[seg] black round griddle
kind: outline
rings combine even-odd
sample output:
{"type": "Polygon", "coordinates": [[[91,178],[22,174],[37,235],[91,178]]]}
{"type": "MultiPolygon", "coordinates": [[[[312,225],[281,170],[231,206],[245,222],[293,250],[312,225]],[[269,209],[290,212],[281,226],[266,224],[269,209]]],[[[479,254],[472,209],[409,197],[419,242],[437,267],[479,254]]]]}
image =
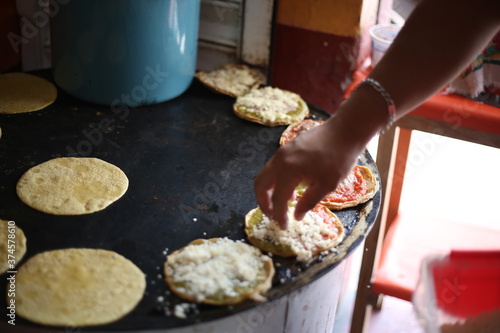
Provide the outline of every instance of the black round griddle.
{"type": "MultiPolygon", "coordinates": [[[[3,134],[0,140],[0,218],[14,221],[26,233],[28,250],[20,265],[35,254],[49,250],[76,247],[99,248],[116,251],[132,261],[147,275],[147,290],[142,300],[133,312],[115,323],[93,327],[84,327],[82,331],[121,331],[179,327],[229,316],[255,306],[256,302],[248,301],[235,306],[218,306],[198,305],[192,308],[185,320],[169,314],[175,305],[185,302],[169,292],[163,280],[163,265],[167,254],[198,238],[227,237],[234,239],[245,239],[243,228],[245,214],[256,206],[253,188],[254,179],[264,164],[278,148],[278,140],[285,126],[271,128],[243,120],[232,114],[233,99],[210,91],[195,80],[189,90],[179,97],[161,104],[134,108],[101,106],[80,101],[60,91],[55,103],[41,111],[12,115],[0,115],[0,125],[3,134]],[[39,212],[23,204],[16,195],[16,183],[23,173],[33,166],[53,158],[66,156],[96,157],[120,167],[129,178],[130,184],[124,196],[101,212],[77,216],[55,216],[39,212]]],[[[268,299],[276,299],[311,282],[333,269],[346,255],[330,257],[324,256],[306,267],[289,258],[274,257],[276,273],[268,299]]],[[[379,190],[374,199],[357,207],[336,212],[344,225],[352,243],[347,250],[347,256],[359,245],[374,223],[380,204],[381,195],[379,190]],[[362,235],[350,235],[352,230],[358,223],[366,223],[366,229],[362,235]]],[[[0,302],[2,308],[6,309],[5,294],[7,274],[0,276],[0,302]]],[[[366,150],[360,161],[378,175],[375,164],[366,150]]],[[[49,328],[34,324],[17,316],[16,327],[23,326],[43,330],[49,328]]],[[[311,105],[312,118],[325,119],[329,115],[311,105]]],[[[50,79],[50,73],[43,71],[34,74],[50,79]]],[[[1,319],[5,324],[9,318],[2,314],[1,319]]]]}

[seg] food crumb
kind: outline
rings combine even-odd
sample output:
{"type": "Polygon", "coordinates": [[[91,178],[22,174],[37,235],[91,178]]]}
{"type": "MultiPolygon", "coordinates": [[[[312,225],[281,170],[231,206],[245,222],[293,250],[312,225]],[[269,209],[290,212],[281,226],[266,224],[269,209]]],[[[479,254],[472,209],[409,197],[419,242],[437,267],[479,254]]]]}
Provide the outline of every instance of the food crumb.
{"type": "Polygon", "coordinates": [[[183,307],[181,305],[177,304],[174,309],[174,315],[179,318],[184,319],[188,318],[187,317],[183,307]]]}
{"type": "Polygon", "coordinates": [[[188,303],[181,303],[174,306],[174,315],[179,318],[181,319],[185,319],[187,318],[187,314],[189,311],[191,307],[192,306],[188,303]]]}

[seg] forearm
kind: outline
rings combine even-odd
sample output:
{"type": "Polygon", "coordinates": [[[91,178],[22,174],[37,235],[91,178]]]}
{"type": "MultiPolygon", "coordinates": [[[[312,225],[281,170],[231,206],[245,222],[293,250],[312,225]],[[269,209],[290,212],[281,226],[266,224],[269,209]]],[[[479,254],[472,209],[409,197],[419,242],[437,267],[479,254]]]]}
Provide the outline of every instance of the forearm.
{"type": "Polygon", "coordinates": [[[460,73],[482,50],[500,28],[500,3],[496,0],[423,0],[415,9],[398,36],[393,45],[376,68],[372,71],[371,76],[382,83],[385,88],[390,92],[400,113],[403,114],[412,110],[430,96],[442,88],[460,73]]]}
{"type": "MultiPolygon", "coordinates": [[[[394,102],[396,110],[396,118],[406,114],[439,90],[460,73],[482,49],[500,28],[500,0],[422,0],[391,47],[370,75],[383,86],[394,102]]],[[[387,125],[389,119],[387,102],[373,86],[362,84],[339,107],[333,116],[326,123],[303,134],[280,148],[277,152],[267,163],[255,181],[255,192],[258,203],[264,213],[273,218],[284,228],[287,220],[287,202],[291,197],[296,186],[301,182],[309,187],[296,205],[295,217],[300,220],[308,210],[312,208],[347,175],[370,139],[387,125]]]]}
{"type": "MultiPolygon", "coordinates": [[[[500,2],[496,0],[422,0],[413,12],[391,47],[369,76],[381,83],[391,96],[396,106],[396,116],[399,117],[409,112],[441,89],[459,74],[477,56],[500,29],[500,2]]],[[[365,85],[351,94],[350,98],[339,108],[337,116],[347,125],[363,124],[359,131],[365,141],[384,127],[387,121],[387,105],[382,98],[372,87],[365,85]]]]}

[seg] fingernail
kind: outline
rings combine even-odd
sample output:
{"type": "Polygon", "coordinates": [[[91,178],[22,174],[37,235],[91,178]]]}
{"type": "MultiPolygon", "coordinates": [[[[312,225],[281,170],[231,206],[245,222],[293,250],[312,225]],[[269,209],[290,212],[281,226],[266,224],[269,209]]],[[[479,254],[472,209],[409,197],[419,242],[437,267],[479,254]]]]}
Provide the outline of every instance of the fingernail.
{"type": "Polygon", "coordinates": [[[281,230],[286,230],[288,226],[288,221],[286,218],[284,221],[280,223],[280,226],[281,230]]]}
{"type": "Polygon", "coordinates": [[[305,218],[305,213],[300,213],[302,214],[297,214],[295,217],[297,221],[299,221],[303,220],[304,216],[305,218]]]}

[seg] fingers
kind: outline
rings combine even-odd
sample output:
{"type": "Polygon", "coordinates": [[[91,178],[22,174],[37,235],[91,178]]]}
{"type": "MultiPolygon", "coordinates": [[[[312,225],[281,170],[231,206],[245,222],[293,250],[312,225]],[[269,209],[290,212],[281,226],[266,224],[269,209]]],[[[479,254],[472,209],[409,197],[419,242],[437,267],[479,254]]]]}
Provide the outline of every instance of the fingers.
{"type": "Polygon", "coordinates": [[[272,190],[274,186],[274,181],[273,170],[270,165],[271,161],[269,161],[263,168],[259,174],[256,178],[254,182],[254,190],[257,202],[257,203],[264,214],[271,217],[273,216],[271,201],[272,190]]]}
{"type": "Polygon", "coordinates": [[[291,173],[289,168],[280,168],[276,167],[276,163],[273,157],[264,167],[254,182],[254,189],[258,205],[264,214],[276,221],[282,229],[286,229],[288,221],[287,215],[288,207],[288,201],[293,197],[295,188],[299,182],[291,173]]]}
{"type": "Polygon", "coordinates": [[[315,207],[329,192],[329,188],[321,185],[311,184],[306,190],[302,196],[297,203],[295,209],[294,218],[297,220],[302,220],[307,212],[315,207]]]}
{"type": "Polygon", "coordinates": [[[310,187],[306,192],[305,198],[301,199],[296,209],[295,217],[302,219],[306,212],[313,207],[331,190],[338,180],[331,180],[332,169],[342,168],[342,158],[337,158],[339,154],[345,155],[344,143],[338,149],[332,148],[330,132],[336,133],[323,125],[315,128],[301,135],[278,149],[274,156],[268,161],[255,180],[254,187],[257,201],[263,213],[277,222],[282,229],[286,229],[288,220],[287,216],[288,208],[288,202],[292,197],[297,186],[301,182],[310,187]]]}
{"type": "Polygon", "coordinates": [[[294,196],[294,192],[295,188],[298,184],[299,180],[295,180],[288,173],[284,172],[280,176],[277,180],[272,196],[273,213],[272,217],[279,225],[281,229],[285,230],[287,229],[288,221],[287,213],[288,211],[288,201],[294,196]]]}

